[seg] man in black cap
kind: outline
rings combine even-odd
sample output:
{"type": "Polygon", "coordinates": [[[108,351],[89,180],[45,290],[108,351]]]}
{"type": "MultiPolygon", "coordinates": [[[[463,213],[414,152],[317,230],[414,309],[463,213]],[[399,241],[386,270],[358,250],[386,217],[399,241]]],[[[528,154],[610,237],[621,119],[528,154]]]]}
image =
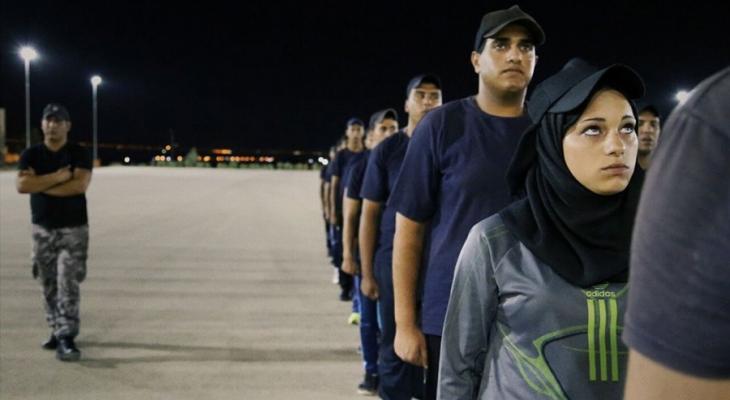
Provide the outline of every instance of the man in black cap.
{"type": "Polygon", "coordinates": [[[347,143],[345,148],[337,152],[331,167],[329,217],[333,232],[333,253],[334,263],[339,272],[339,284],[341,289],[340,298],[341,301],[348,301],[352,300],[352,295],[353,281],[352,276],[342,271],[342,261],[343,257],[342,240],[342,226],[343,222],[342,209],[342,203],[344,191],[344,186],[341,181],[345,176],[356,154],[360,153],[364,151],[364,145],[363,141],[364,133],[364,124],[359,118],[350,118],[347,122],[346,135],[347,143]]]}
{"type": "Polygon", "coordinates": [[[393,280],[397,331],[395,341],[396,352],[403,360],[427,368],[425,399],[434,399],[436,392],[440,341],[456,260],[470,228],[476,223],[506,206],[511,199],[505,179],[506,170],[521,134],[530,124],[524,101],[537,59],[535,46],[544,43],[544,32],[536,21],[517,6],[484,14],[477,33],[471,60],[474,70],[479,76],[478,93],[474,96],[448,103],[427,114],[415,130],[408,146],[399,177],[387,203],[397,211],[393,256],[393,280]],[[420,319],[417,315],[416,290],[423,271],[424,284],[420,319]],[[422,267],[422,254],[426,261],[422,267]]]}
{"type": "Polygon", "coordinates": [[[642,107],[639,113],[638,129],[639,143],[638,162],[643,170],[647,170],[650,163],[652,154],[656,148],[657,143],[661,130],[660,114],[657,108],[652,105],[647,105],[642,107]]]}
{"type": "Polygon", "coordinates": [[[366,395],[373,395],[377,393],[379,380],[378,375],[378,338],[380,334],[378,320],[377,304],[374,299],[369,299],[360,292],[359,285],[361,280],[360,271],[360,253],[358,243],[358,227],[360,219],[362,199],[360,195],[366,165],[372,150],[378,146],[385,139],[390,136],[398,130],[398,118],[396,110],[388,108],[375,113],[370,117],[368,133],[365,142],[367,150],[357,159],[353,161],[345,180],[344,216],[343,239],[344,258],[342,268],[344,272],[355,276],[355,291],[353,299],[358,298],[361,347],[365,372],[363,380],[358,386],[358,393],[366,395]]]}
{"type": "Polygon", "coordinates": [[[64,361],[77,361],[81,356],[73,340],[79,334],[79,285],[85,278],[89,235],[85,193],[91,180],[92,162],[89,152],[77,144],[68,142],[68,133],[71,128],[70,116],[66,108],[59,104],[49,104],[44,108],[41,126],[44,136],[44,143],[26,149],[21,155],[16,185],[18,193],[30,193],[33,244],[32,259],[33,276],[42,284],[47,321],[52,331],[50,338],[41,346],[45,349],[56,350],[57,359],[64,361]]]}
{"type": "Polygon", "coordinates": [[[392,275],[392,245],[395,228],[395,210],[385,204],[400,172],[401,167],[411,135],[426,113],[441,105],[442,99],[440,79],[435,75],[423,74],[415,77],[407,84],[405,110],[408,114],[408,124],[404,129],[389,137],[374,149],[368,163],[360,196],[364,199],[359,238],[360,244],[362,268],[361,293],[372,301],[377,300],[382,330],[378,368],[380,379],[379,395],[385,400],[406,399],[421,397],[423,390],[423,369],[406,363],[395,354],[394,347],[395,328],[392,275]]]}

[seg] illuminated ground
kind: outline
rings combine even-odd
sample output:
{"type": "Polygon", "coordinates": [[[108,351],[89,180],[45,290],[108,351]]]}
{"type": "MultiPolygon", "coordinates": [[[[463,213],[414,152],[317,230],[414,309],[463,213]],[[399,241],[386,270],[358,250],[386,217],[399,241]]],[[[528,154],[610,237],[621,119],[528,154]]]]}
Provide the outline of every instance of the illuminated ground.
{"type": "Polygon", "coordinates": [[[28,196],[14,192],[14,172],[0,172],[0,399],[334,399],[363,398],[354,394],[362,369],[357,352],[357,329],[346,324],[350,305],[337,301],[338,288],[330,283],[331,269],[326,263],[318,201],[318,174],[308,171],[221,170],[113,167],[96,170],[88,196],[91,225],[91,242],[88,279],[82,286],[82,332],[77,341],[84,354],[80,363],[57,362],[51,352],[40,350],[39,343],[48,335],[43,316],[39,286],[32,278],[29,264],[30,232],[28,196]]]}

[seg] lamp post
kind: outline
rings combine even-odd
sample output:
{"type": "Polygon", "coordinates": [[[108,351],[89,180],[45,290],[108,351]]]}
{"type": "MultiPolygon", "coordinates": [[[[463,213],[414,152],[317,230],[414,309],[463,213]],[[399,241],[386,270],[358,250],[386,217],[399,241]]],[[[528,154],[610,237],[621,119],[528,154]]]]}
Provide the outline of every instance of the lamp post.
{"type": "Polygon", "coordinates": [[[101,84],[102,80],[101,76],[96,75],[91,78],[93,103],[92,105],[93,123],[93,159],[95,164],[98,159],[98,144],[97,140],[98,128],[98,122],[97,99],[97,87],[101,84]]]}
{"type": "Polygon", "coordinates": [[[38,58],[38,53],[31,47],[25,46],[20,48],[19,54],[24,61],[25,73],[25,96],[26,104],[25,102],[26,130],[26,148],[29,148],[31,144],[30,125],[30,83],[29,79],[30,69],[30,62],[38,58]]]}

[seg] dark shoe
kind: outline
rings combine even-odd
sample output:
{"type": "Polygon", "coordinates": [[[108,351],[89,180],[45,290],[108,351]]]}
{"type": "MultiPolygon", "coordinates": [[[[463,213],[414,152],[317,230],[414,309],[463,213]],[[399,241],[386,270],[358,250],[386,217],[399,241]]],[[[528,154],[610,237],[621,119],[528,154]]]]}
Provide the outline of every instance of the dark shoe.
{"type": "Polygon", "coordinates": [[[339,297],[340,301],[347,302],[352,300],[352,296],[350,292],[351,291],[342,291],[339,297]]]}
{"type": "Polygon", "coordinates": [[[58,346],[56,350],[56,356],[58,360],[65,361],[77,361],[80,359],[81,353],[76,346],[74,342],[73,338],[62,337],[58,339],[58,346]]]}
{"type": "Polygon", "coordinates": [[[373,396],[377,395],[378,389],[379,379],[377,374],[371,374],[365,373],[364,380],[358,386],[358,391],[357,389],[358,394],[365,395],[373,396]]]}
{"type": "Polygon", "coordinates": [[[56,349],[58,345],[58,341],[55,335],[51,334],[48,340],[42,343],[42,348],[46,350],[54,350],[56,349]]]}

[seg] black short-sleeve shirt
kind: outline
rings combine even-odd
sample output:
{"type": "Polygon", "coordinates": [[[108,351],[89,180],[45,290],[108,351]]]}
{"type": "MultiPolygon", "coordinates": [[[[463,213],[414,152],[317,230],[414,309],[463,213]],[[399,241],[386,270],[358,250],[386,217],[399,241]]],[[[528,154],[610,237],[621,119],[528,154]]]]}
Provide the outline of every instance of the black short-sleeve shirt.
{"type": "Polygon", "coordinates": [[[705,81],[696,88],[686,104],[675,110],[666,123],[644,185],[633,237],[630,271],[630,294],[623,337],[629,346],[666,367],[696,376],[730,378],[730,112],[730,67],[705,81]]]}
{"type": "MultiPolygon", "coordinates": [[[[84,225],[88,223],[86,200],[85,194],[65,197],[52,196],[42,193],[31,193],[30,198],[32,217],[32,223],[51,229],[84,225]]],[[[36,175],[46,175],[66,166],[70,166],[72,171],[76,168],[92,170],[93,166],[91,156],[87,149],[73,143],[68,143],[56,152],[51,151],[43,144],[30,147],[21,154],[18,170],[34,169],[36,175]]]]}

